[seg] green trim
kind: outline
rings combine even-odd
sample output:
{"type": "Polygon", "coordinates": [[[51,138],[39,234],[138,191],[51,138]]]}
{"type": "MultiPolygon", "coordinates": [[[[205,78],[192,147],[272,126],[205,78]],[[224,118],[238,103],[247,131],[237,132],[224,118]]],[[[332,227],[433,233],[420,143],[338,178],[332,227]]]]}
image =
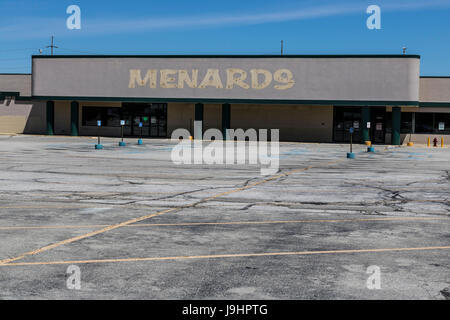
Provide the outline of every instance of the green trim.
{"type": "Polygon", "coordinates": [[[20,96],[20,92],[8,92],[4,91],[6,92],[0,92],[0,97],[4,97],[9,96],[19,97],[20,96]]]}
{"type": "Polygon", "coordinates": [[[362,135],[361,136],[362,141],[360,142],[364,143],[366,141],[370,141],[369,129],[367,127],[367,122],[371,122],[371,111],[369,107],[367,106],[365,106],[361,108],[361,125],[360,123],[362,135]]]}
{"type": "Polygon", "coordinates": [[[195,124],[194,125],[194,138],[197,139],[202,139],[203,134],[204,130],[204,122],[203,124],[204,116],[204,104],[200,103],[196,103],[198,104],[195,104],[194,121],[200,121],[202,122],[202,126],[198,132],[196,131],[195,124]]]}
{"type": "Polygon", "coordinates": [[[72,103],[71,101],[71,135],[74,136],[78,136],[79,134],[79,104],[77,101],[73,101],[72,103]]]}
{"type": "Polygon", "coordinates": [[[203,121],[204,109],[204,105],[201,103],[197,103],[195,106],[195,121],[203,121]]]}
{"type": "Polygon", "coordinates": [[[47,134],[49,135],[53,135],[54,133],[54,101],[47,101],[46,108],[46,114],[47,130],[47,134]]]}
{"type": "Polygon", "coordinates": [[[34,99],[30,96],[20,96],[20,92],[0,92],[0,100],[4,100],[7,96],[11,96],[15,98],[15,101],[30,101],[34,99]]]}
{"type": "Polygon", "coordinates": [[[229,138],[227,134],[227,129],[231,129],[231,108],[230,104],[226,103],[227,104],[222,104],[222,131],[223,139],[225,140],[229,140],[229,138]]]}
{"type": "Polygon", "coordinates": [[[392,110],[392,124],[391,143],[393,145],[400,145],[400,141],[401,113],[401,108],[399,107],[393,107],[392,110]]]}
{"type": "Polygon", "coordinates": [[[48,59],[71,58],[413,58],[420,59],[420,55],[408,55],[386,54],[348,55],[275,55],[271,54],[265,55],[261,54],[255,55],[256,54],[242,55],[213,55],[215,54],[207,55],[180,55],[175,55],[52,55],[54,56],[48,55],[45,56],[41,55],[32,55],[32,59],[48,59]]]}
{"type": "Polygon", "coordinates": [[[31,101],[34,99],[30,96],[19,96],[21,97],[16,97],[16,101],[31,101]]]}
{"type": "Polygon", "coordinates": [[[16,97],[15,98],[15,100],[18,101],[29,101],[33,100],[33,97],[29,96],[20,96],[20,92],[0,92],[0,99],[4,99],[8,96],[16,97]]]}
{"type": "Polygon", "coordinates": [[[410,106],[419,106],[419,101],[375,101],[353,100],[294,100],[260,99],[236,99],[214,98],[163,98],[127,97],[76,97],[54,96],[33,96],[33,100],[67,100],[88,101],[97,102],[95,101],[112,102],[158,102],[162,103],[173,102],[209,103],[215,103],[222,104],[226,103],[235,104],[239,103],[243,104],[247,103],[252,104],[303,104],[326,105],[358,106],[385,106],[389,105],[410,106]]]}
{"type": "Polygon", "coordinates": [[[450,78],[450,76],[420,76],[420,78],[450,78]]]}
{"type": "Polygon", "coordinates": [[[419,102],[419,106],[422,107],[426,107],[424,108],[431,107],[450,107],[450,102],[419,102]]]}

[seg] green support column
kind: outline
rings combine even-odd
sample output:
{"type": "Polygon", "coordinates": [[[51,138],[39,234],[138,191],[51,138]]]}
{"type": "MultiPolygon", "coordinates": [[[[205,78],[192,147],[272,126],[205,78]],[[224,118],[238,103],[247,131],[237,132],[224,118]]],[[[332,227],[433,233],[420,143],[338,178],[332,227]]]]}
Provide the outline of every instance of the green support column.
{"type": "Polygon", "coordinates": [[[79,103],[75,101],[71,102],[71,135],[74,136],[78,136],[79,134],[79,103]]]}
{"type": "Polygon", "coordinates": [[[223,139],[225,140],[229,140],[229,138],[227,134],[227,129],[230,129],[231,123],[231,108],[230,104],[223,104],[222,107],[222,129],[223,139]]]}
{"type": "Polygon", "coordinates": [[[47,134],[49,135],[53,135],[54,133],[54,101],[47,101],[46,110],[46,114],[47,130],[47,134]]]}
{"type": "Polygon", "coordinates": [[[195,138],[200,139],[202,139],[203,135],[203,119],[204,105],[201,103],[197,103],[195,106],[195,121],[200,121],[202,122],[202,126],[198,128],[195,127],[195,124],[194,127],[194,140],[195,138]]]}
{"type": "Polygon", "coordinates": [[[394,145],[400,145],[400,135],[401,115],[401,107],[393,107],[392,110],[392,125],[391,144],[394,145]]]}
{"type": "Polygon", "coordinates": [[[361,122],[362,139],[362,143],[364,143],[366,141],[370,141],[371,138],[369,134],[369,130],[367,127],[367,122],[369,122],[371,121],[370,116],[371,111],[369,106],[363,106],[361,110],[361,122]]]}

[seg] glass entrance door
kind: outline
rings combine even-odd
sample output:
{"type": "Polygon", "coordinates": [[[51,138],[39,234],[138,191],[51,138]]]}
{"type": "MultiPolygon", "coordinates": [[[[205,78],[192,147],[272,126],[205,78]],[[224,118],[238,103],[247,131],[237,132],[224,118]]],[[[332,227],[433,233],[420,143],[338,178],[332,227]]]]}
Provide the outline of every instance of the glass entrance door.
{"type": "Polygon", "coordinates": [[[167,137],[167,104],[163,103],[155,103],[151,105],[150,118],[150,136],[155,137],[167,137]]]}
{"type": "Polygon", "coordinates": [[[373,143],[379,143],[384,144],[385,142],[385,108],[375,108],[375,106],[372,110],[371,115],[371,121],[370,138],[373,143]]]}
{"type": "Polygon", "coordinates": [[[125,121],[124,132],[125,136],[157,137],[167,137],[167,103],[161,103],[154,104],[144,103],[123,103],[122,108],[122,116],[125,121]],[[142,123],[142,127],[138,127],[140,123],[142,123]]]}
{"type": "Polygon", "coordinates": [[[334,121],[333,140],[336,142],[350,142],[350,134],[349,130],[352,126],[354,128],[353,139],[353,143],[359,143],[361,140],[361,107],[334,107],[334,121]]]}

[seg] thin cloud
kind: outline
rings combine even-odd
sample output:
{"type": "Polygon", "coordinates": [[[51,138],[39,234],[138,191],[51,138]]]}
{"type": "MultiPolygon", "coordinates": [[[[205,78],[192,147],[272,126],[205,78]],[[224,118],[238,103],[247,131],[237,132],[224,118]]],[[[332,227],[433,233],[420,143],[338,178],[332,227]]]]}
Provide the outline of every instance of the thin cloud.
{"type": "MultiPolygon", "coordinates": [[[[365,14],[366,6],[360,4],[351,3],[347,4],[337,4],[320,6],[282,12],[211,16],[207,15],[199,16],[183,16],[163,18],[156,18],[152,17],[137,19],[123,19],[118,17],[107,19],[84,19],[82,14],[82,30],[66,30],[65,22],[66,16],[59,18],[32,18],[21,21],[17,21],[13,24],[0,28],[0,39],[27,39],[47,37],[51,34],[58,36],[92,36],[138,32],[146,32],[175,29],[236,26],[253,25],[294,21],[348,15],[359,13],[365,14]]],[[[413,11],[432,8],[450,8],[450,1],[438,0],[436,1],[412,1],[392,3],[392,1],[385,3],[381,1],[376,1],[383,11],[413,11]]]]}
{"type": "Polygon", "coordinates": [[[235,26],[261,24],[279,22],[317,18],[354,13],[360,11],[361,7],[349,6],[335,6],[327,6],[304,9],[295,11],[257,14],[250,14],[233,16],[229,15],[223,16],[203,16],[181,17],[166,18],[154,19],[155,18],[129,21],[122,21],[117,24],[113,24],[109,21],[98,22],[91,24],[94,30],[99,31],[126,31],[141,30],[162,29],[184,27],[228,26],[235,26]]]}

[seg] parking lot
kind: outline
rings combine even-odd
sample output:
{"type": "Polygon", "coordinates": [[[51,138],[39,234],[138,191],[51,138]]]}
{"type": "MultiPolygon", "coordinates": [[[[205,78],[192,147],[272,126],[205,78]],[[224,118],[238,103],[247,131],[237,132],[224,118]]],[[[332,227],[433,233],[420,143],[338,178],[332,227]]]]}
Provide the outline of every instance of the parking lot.
{"type": "Polygon", "coordinates": [[[330,144],[280,143],[280,171],[273,176],[261,176],[259,165],[175,165],[170,157],[174,143],[164,140],[145,140],[142,146],[136,145],[136,139],[126,139],[127,147],[118,147],[119,139],[103,138],[104,150],[93,150],[96,139],[88,137],[2,136],[0,142],[0,299],[359,299],[450,299],[450,148],[375,146],[375,153],[367,153],[364,145],[354,145],[355,159],[346,159],[348,145],[330,144]],[[78,266],[81,273],[81,288],[75,291],[67,287],[67,267],[78,266]],[[368,289],[369,266],[379,266],[381,288],[368,289]]]}

